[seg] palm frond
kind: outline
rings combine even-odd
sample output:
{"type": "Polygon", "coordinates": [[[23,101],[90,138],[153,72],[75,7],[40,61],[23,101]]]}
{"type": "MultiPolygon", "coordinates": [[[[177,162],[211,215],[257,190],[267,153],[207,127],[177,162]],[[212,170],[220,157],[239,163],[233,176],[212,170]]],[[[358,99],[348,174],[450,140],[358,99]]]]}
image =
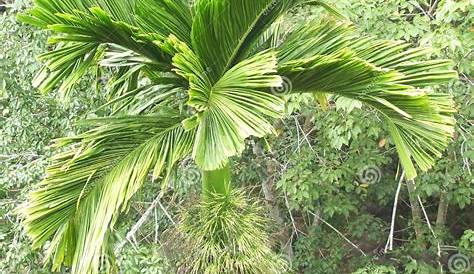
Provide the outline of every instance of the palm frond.
{"type": "Polygon", "coordinates": [[[132,115],[137,115],[157,112],[162,106],[172,106],[177,105],[176,95],[186,92],[181,88],[177,88],[171,85],[157,85],[151,84],[138,87],[134,89],[129,89],[121,95],[115,98],[101,107],[113,106],[113,111],[112,115],[122,112],[128,113],[132,115]]]}
{"type": "Polygon", "coordinates": [[[263,89],[280,86],[283,80],[276,74],[276,56],[274,52],[263,52],[237,64],[228,71],[213,85],[207,72],[197,56],[190,50],[183,45],[182,52],[173,58],[173,62],[176,67],[175,71],[190,81],[189,100],[187,104],[199,112],[184,123],[187,128],[197,127],[197,134],[193,152],[193,156],[197,164],[204,170],[212,170],[222,168],[228,158],[241,153],[245,146],[244,142],[247,137],[254,136],[262,137],[275,131],[266,117],[281,117],[283,109],[283,101],[274,95],[263,91],[263,89]]]}
{"type": "Polygon", "coordinates": [[[39,247],[49,240],[48,258],[56,271],[63,264],[71,266],[72,273],[97,273],[103,253],[108,241],[108,235],[119,214],[127,208],[128,202],[145,181],[152,169],[155,179],[165,170],[164,183],[178,161],[191,152],[194,135],[193,131],[185,132],[181,126],[181,118],[169,112],[165,115],[120,117],[91,120],[87,123],[95,124],[95,128],[78,136],[57,140],[57,147],[72,146],[71,148],[57,155],[48,170],[48,175],[37,190],[32,193],[28,204],[24,211],[26,216],[24,223],[28,233],[32,238],[34,247],[39,247]]]}
{"type": "Polygon", "coordinates": [[[87,73],[90,67],[97,63],[98,58],[103,54],[104,48],[99,47],[93,43],[70,43],[57,46],[55,50],[41,55],[37,58],[45,63],[33,80],[33,86],[37,88],[44,93],[48,93],[62,82],[59,88],[59,93],[66,97],[77,82],[80,79],[87,73]]]}
{"type": "Polygon", "coordinates": [[[100,63],[103,67],[109,68],[112,75],[107,84],[108,94],[108,101],[103,107],[113,106],[113,116],[117,113],[125,111],[129,114],[136,115],[146,113],[154,113],[159,106],[166,103],[169,107],[177,104],[170,99],[179,93],[184,93],[184,89],[188,86],[187,82],[183,81],[181,77],[171,72],[162,72],[158,69],[155,69],[152,64],[147,64],[143,57],[131,51],[119,46],[110,46],[107,50],[103,59],[100,63]]]}
{"type": "Polygon", "coordinates": [[[429,85],[439,84],[456,78],[458,73],[448,68],[453,64],[446,60],[424,60],[420,57],[427,56],[427,49],[409,49],[408,43],[377,40],[369,37],[359,37],[354,34],[352,26],[348,23],[335,23],[330,21],[323,24],[312,23],[297,30],[281,45],[279,53],[279,73],[291,80],[294,92],[304,92],[331,93],[365,102],[380,111],[388,121],[389,127],[398,150],[402,164],[409,178],[416,177],[416,171],[412,162],[412,157],[423,172],[431,168],[435,160],[447,146],[454,132],[453,103],[451,96],[432,92],[422,89],[429,85]]]}
{"type": "MultiPolygon", "coordinates": [[[[136,28],[129,24],[132,8],[130,3],[122,1],[103,0],[96,3],[92,1],[48,1],[38,0],[35,7],[27,13],[19,16],[19,20],[52,30],[59,35],[51,38],[49,42],[55,45],[55,49],[48,53],[41,55],[39,59],[46,63],[33,83],[44,92],[48,92],[54,88],[61,82],[60,92],[67,93],[80,78],[87,72],[89,67],[97,63],[103,56],[104,50],[109,49],[103,45],[117,45],[115,49],[122,47],[136,54],[128,53],[130,61],[139,62],[153,66],[154,69],[163,70],[169,69],[171,58],[159,45],[165,39],[145,36],[136,28]],[[98,6],[90,7],[95,4],[103,6],[108,12],[98,6]],[[125,22],[117,21],[119,19],[125,20],[125,22]]],[[[109,65],[113,64],[113,59],[109,57],[109,65]]]]}
{"type": "Polygon", "coordinates": [[[19,17],[24,21],[33,25],[35,25],[41,28],[46,28],[50,25],[65,23],[60,16],[55,16],[58,14],[69,14],[78,15],[82,12],[86,12],[93,7],[99,7],[107,12],[115,20],[125,22],[129,24],[133,24],[135,20],[134,15],[135,0],[126,1],[118,0],[34,0],[34,8],[24,14],[20,14],[19,17]]]}
{"type": "Polygon", "coordinates": [[[192,28],[192,48],[204,63],[210,75],[210,79],[214,82],[218,80],[226,71],[239,62],[246,58],[249,51],[261,35],[281,14],[285,12],[297,2],[297,0],[284,0],[280,1],[268,0],[199,0],[196,5],[196,12],[192,28]]]}
{"type": "Polygon", "coordinates": [[[50,43],[65,42],[77,42],[103,44],[107,43],[119,45],[138,53],[146,57],[152,62],[157,64],[161,64],[164,68],[168,67],[170,56],[161,49],[155,40],[160,40],[159,37],[152,37],[141,35],[139,29],[120,21],[114,21],[110,15],[102,9],[98,7],[91,7],[88,12],[76,12],[76,14],[55,14],[62,19],[61,23],[50,25],[47,28],[60,35],[50,38],[50,43]]]}
{"type": "Polygon", "coordinates": [[[335,6],[334,8],[334,4],[324,0],[302,0],[304,1],[300,4],[303,5],[308,5],[319,6],[323,8],[328,12],[333,15],[337,18],[342,19],[347,19],[335,6]]]}
{"type": "Polygon", "coordinates": [[[288,61],[293,61],[307,58],[311,58],[317,55],[333,55],[343,51],[350,51],[354,53],[354,57],[361,59],[374,66],[381,69],[386,69],[400,72],[397,83],[414,87],[422,87],[439,83],[443,83],[457,77],[457,73],[453,69],[448,69],[453,63],[449,60],[423,60],[423,57],[430,53],[430,49],[424,48],[420,48],[408,49],[412,46],[406,42],[378,40],[372,37],[361,37],[355,34],[355,30],[351,24],[346,22],[339,23],[329,20],[324,23],[312,22],[297,29],[289,35],[279,49],[279,60],[280,64],[284,64],[288,61]]]}
{"type": "Polygon", "coordinates": [[[172,34],[182,41],[191,46],[191,33],[193,18],[189,1],[185,0],[176,0],[172,1],[168,0],[137,0],[137,6],[136,11],[138,19],[138,25],[142,27],[145,32],[152,33],[156,33],[166,37],[172,34]]]}

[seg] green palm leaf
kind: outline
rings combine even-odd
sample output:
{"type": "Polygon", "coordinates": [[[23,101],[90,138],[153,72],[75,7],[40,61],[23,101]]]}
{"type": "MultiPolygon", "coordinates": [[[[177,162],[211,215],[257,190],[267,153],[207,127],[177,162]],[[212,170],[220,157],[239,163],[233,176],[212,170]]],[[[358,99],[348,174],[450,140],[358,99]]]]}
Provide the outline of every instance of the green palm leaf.
{"type": "Polygon", "coordinates": [[[43,54],[38,57],[39,60],[45,62],[45,64],[35,77],[32,84],[39,89],[42,93],[47,93],[56,87],[62,81],[58,91],[66,97],[72,88],[87,72],[90,67],[97,62],[97,58],[102,54],[104,49],[99,47],[94,43],[70,43],[59,45],[56,49],[50,52],[43,54]]]}
{"type": "Polygon", "coordinates": [[[264,30],[270,26],[278,16],[284,13],[298,1],[294,0],[285,0],[281,1],[267,0],[199,0],[196,5],[196,13],[192,29],[192,46],[196,53],[203,61],[210,76],[209,78],[214,82],[220,77],[229,69],[240,61],[247,57],[248,50],[252,47],[264,30]]]}
{"type": "Polygon", "coordinates": [[[197,164],[204,170],[213,170],[221,168],[226,164],[228,158],[242,152],[245,146],[244,142],[247,137],[252,136],[262,137],[274,131],[272,126],[265,116],[274,117],[281,117],[283,109],[283,101],[277,97],[261,90],[281,85],[282,81],[280,77],[276,75],[276,56],[274,52],[264,52],[239,63],[228,71],[212,86],[212,82],[198,58],[192,51],[183,46],[182,52],[173,58],[174,64],[177,68],[176,72],[190,81],[189,100],[187,104],[197,110],[197,114],[184,122],[187,128],[198,127],[193,156],[197,164]]]}
{"type": "Polygon", "coordinates": [[[57,14],[69,14],[78,15],[82,12],[86,12],[93,6],[99,7],[107,12],[115,20],[122,21],[131,24],[135,21],[134,17],[135,1],[133,0],[128,1],[116,0],[34,0],[34,8],[30,10],[27,14],[21,14],[20,18],[27,22],[42,28],[46,28],[50,25],[64,23],[64,20],[57,14]]]}
{"type": "Polygon", "coordinates": [[[157,37],[144,36],[138,29],[130,25],[133,21],[133,2],[105,0],[99,1],[46,1],[38,0],[34,9],[25,14],[19,15],[19,20],[49,29],[59,35],[51,38],[49,42],[56,45],[55,50],[40,56],[40,60],[46,63],[36,78],[34,84],[44,92],[48,92],[54,88],[61,82],[60,92],[67,94],[76,82],[87,72],[89,67],[97,63],[106,49],[103,45],[109,44],[118,45],[143,57],[138,60],[145,64],[150,65],[159,70],[165,70],[169,69],[171,58],[160,46],[165,40],[157,37]]]}
{"type": "Polygon", "coordinates": [[[88,121],[97,127],[79,136],[57,140],[57,146],[63,146],[73,144],[72,148],[58,155],[49,169],[47,178],[41,183],[40,188],[31,194],[30,202],[25,211],[26,217],[25,222],[26,228],[36,247],[40,246],[53,236],[48,253],[53,263],[53,269],[59,269],[61,264],[71,265],[74,273],[96,273],[99,267],[104,245],[106,244],[109,231],[113,226],[119,213],[127,209],[127,203],[144,182],[152,169],[155,179],[166,169],[164,183],[178,161],[191,152],[194,135],[192,131],[186,133],[180,125],[181,117],[168,114],[164,116],[137,116],[99,119],[88,121]]]}
{"type": "Polygon", "coordinates": [[[160,34],[166,37],[172,34],[182,41],[190,45],[192,41],[190,37],[193,19],[192,11],[187,0],[137,0],[137,8],[138,24],[147,32],[160,34]]]}
{"type": "Polygon", "coordinates": [[[447,146],[454,132],[453,102],[450,96],[419,89],[426,86],[445,82],[457,77],[456,72],[447,68],[453,64],[446,60],[421,61],[419,57],[428,54],[426,49],[407,50],[408,44],[401,42],[382,41],[371,38],[355,37],[351,24],[328,22],[324,24],[314,23],[296,30],[280,47],[279,73],[291,79],[293,92],[318,92],[335,94],[364,102],[376,108],[386,117],[403,166],[409,178],[416,177],[416,172],[411,159],[413,158],[420,168],[425,171],[432,167],[435,160],[447,146]]]}

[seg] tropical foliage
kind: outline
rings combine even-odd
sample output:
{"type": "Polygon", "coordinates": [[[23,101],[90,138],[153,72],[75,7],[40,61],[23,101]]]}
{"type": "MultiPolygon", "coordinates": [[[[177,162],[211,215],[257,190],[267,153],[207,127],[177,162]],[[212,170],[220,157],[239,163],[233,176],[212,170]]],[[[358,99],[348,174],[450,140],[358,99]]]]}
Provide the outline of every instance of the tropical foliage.
{"type": "MultiPolygon", "coordinates": [[[[421,170],[429,169],[447,146],[454,132],[454,107],[450,96],[425,88],[456,78],[450,61],[426,60],[427,49],[409,49],[410,43],[392,42],[359,35],[351,24],[328,17],[292,23],[291,17],[299,9],[321,1],[201,1],[191,4],[186,1],[105,1],[36,1],[34,8],[20,17],[23,21],[50,30],[54,36],[49,39],[51,51],[38,57],[44,64],[33,84],[45,93],[57,88],[64,100],[74,100],[79,79],[94,73],[98,79],[110,78],[104,89],[107,100],[96,113],[104,117],[81,121],[82,133],[55,141],[57,151],[48,170],[48,175],[31,195],[23,211],[26,217],[24,224],[36,248],[48,243],[47,257],[53,269],[60,270],[64,264],[76,273],[96,272],[114,259],[112,247],[116,221],[130,209],[132,199],[147,180],[158,181],[162,191],[175,184],[176,173],[189,155],[203,172],[203,199],[197,209],[185,213],[178,233],[190,241],[181,249],[195,255],[196,261],[185,261],[181,266],[193,268],[195,272],[217,273],[229,262],[239,271],[250,268],[256,253],[266,258],[259,273],[283,271],[285,264],[270,252],[270,244],[260,220],[261,210],[247,204],[243,195],[235,192],[228,178],[229,158],[243,154],[249,137],[262,138],[279,132],[274,120],[288,114],[297,94],[315,94],[323,109],[330,93],[341,105],[344,98],[362,102],[376,110],[370,114],[384,119],[408,179],[416,177],[415,162],[421,170]],[[203,259],[203,253],[216,240],[210,261],[203,259]],[[219,224],[221,218],[211,218],[218,211],[231,223],[219,224]],[[233,246],[244,253],[245,261],[227,247],[233,246]],[[215,254],[222,251],[229,253],[224,262],[215,254]],[[207,224],[214,233],[199,230],[198,226],[207,224]],[[240,208],[234,213],[232,209],[218,210],[223,205],[240,208]],[[237,234],[245,235],[238,241],[230,240],[237,234]],[[246,232],[255,237],[253,242],[245,238],[246,232]]],[[[334,203],[348,201],[342,192],[338,202],[332,195],[341,191],[337,186],[331,191],[309,185],[304,188],[316,193],[308,196],[303,188],[291,192],[290,187],[298,185],[290,171],[279,184],[289,196],[291,210],[314,209],[310,202],[323,197],[334,204],[325,211],[328,215],[355,212],[356,205],[338,206],[334,203]]],[[[353,131],[354,123],[343,124],[335,116],[331,122],[324,112],[319,114],[323,131],[324,121],[347,127],[332,133],[339,138],[344,134],[350,134],[345,140],[328,139],[338,150],[360,134],[353,131]]],[[[338,176],[336,171],[331,180],[348,180],[350,175],[338,176]]],[[[310,175],[311,166],[302,166],[303,172],[310,175]]],[[[320,169],[315,175],[325,182],[320,169]]],[[[382,133],[374,129],[374,139],[382,133]]],[[[371,118],[361,115],[361,122],[371,118]]],[[[368,130],[377,126],[368,124],[368,130]]],[[[385,158],[377,164],[387,163],[385,158]]]]}

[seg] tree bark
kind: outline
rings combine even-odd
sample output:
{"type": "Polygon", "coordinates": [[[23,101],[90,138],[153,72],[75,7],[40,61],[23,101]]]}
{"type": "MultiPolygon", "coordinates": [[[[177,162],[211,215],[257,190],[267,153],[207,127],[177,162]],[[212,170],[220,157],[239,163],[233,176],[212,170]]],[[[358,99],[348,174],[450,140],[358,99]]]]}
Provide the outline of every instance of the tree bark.
{"type": "MultiPolygon", "coordinates": [[[[410,203],[412,215],[412,218],[414,226],[416,238],[419,240],[423,240],[423,234],[422,211],[419,204],[416,193],[415,192],[415,184],[413,180],[407,180],[407,185],[410,203]]],[[[423,242],[423,246],[425,246],[423,242]]]]}
{"type": "Polygon", "coordinates": [[[438,208],[436,223],[436,227],[439,229],[444,227],[446,223],[446,219],[448,210],[449,203],[448,199],[448,195],[447,191],[443,190],[442,190],[440,194],[440,199],[439,203],[438,208]]]}
{"type": "MultiPolygon", "coordinates": [[[[444,189],[442,185],[441,189],[437,215],[436,224],[437,229],[441,229],[445,227],[448,209],[449,206],[448,193],[447,189],[444,189]]],[[[447,169],[445,169],[445,175],[447,179],[447,169]]]]}
{"type": "Polygon", "coordinates": [[[287,255],[290,262],[293,257],[293,251],[290,238],[291,236],[290,231],[285,223],[284,215],[279,207],[275,196],[274,183],[274,175],[276,171],[276,167],[274,161],[268,161],[266,167],[266,180],[262,181],[262,188],[267,206],[271,217],[276,223],[280,230],[278,234],[278,238],[282,252],[283,252],[287,255]]]}

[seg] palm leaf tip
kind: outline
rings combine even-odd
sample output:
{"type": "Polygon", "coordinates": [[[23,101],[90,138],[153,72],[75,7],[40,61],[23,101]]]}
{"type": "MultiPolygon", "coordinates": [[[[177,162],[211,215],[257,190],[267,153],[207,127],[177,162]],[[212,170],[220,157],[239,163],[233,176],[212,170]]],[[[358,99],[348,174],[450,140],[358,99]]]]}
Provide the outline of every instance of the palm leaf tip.
{"type": "Polygon", "coordinates": [[[92,1],[86,0],[74,1],[68,0],[64,1],[52,0],[50,1],[37,1],[32,9],[18,16],[20,20],[52,31],[55,35],[47,40],[56,47],[50,52],[40,56],[40,60],[45,64],[34,79],[34,86],[44,92],[48,92],[59,86],[59,91],[67,96],[74,86],[95,64],[104,64],[97,59],[103,58],[103,53],[108,51],[110,45],[120,46],[134,53],[135,60],[139,60],[143,64],[158,70],[168,70],[171,58],[164,49],[160,48],[159,34],[149,35],[136,27],[134,1],[122,1],[110,0],[92,1]]]}

